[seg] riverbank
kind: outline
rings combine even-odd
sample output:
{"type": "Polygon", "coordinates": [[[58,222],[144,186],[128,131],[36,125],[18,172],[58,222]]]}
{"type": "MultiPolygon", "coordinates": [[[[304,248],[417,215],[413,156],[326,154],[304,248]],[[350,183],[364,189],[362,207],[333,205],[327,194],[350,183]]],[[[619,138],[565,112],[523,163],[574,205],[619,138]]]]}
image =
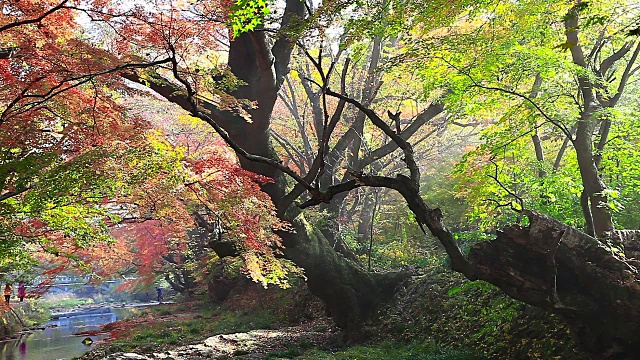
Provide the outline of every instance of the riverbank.
{"type": "Polygon", "coordinates": [[[27,332],[37,330],[42,328],[42,324],[46,323],[50,317],[50,313],[46,310],[36,306],[32,301],[10,303],[9,308],[5,305],[1,306],[2,314],[0,325],[0,342],[16,338],[22,334],[27,332]]]}
{"type": "MultiPolygon", "coordinates": [[[[90,332],[82,334],[88,336],[107,334],[109,339],[85,357],[87,359],[100,359],[114,353],[129,353],[148,354],[175,351],[176,347],[201,344],[214,335],[249,332],[254,330],[271,331],[283,329],[288,327],[292,329],[290,333],[296,333],[295,326],[302,326],[298,332],[314,333],[314,339],[322,334],[327,338],[332,331],[329,326],[328,319],[314,319],[299,325],[291,326],[291,321],[270,307],[243,310],[224,307],[211,307],[211,305],[195,302],[176,304],[166,304],[143,310],[137,317],[127,320],[119,321],[103,326],[101,330],[90,332]]],[[[216,347],[212,351],[230,352],[228,348],[220,349],[216,347]]],[[[275,333],[268,333],[265,337],[274,339],[275,333]]],[[[293,335],[286,338],[295,338],[293,335]]]]}
{"type": "Polygon", "coordinates": [[[236,287],[222,305],[216,305],[205,300],[158,306],[146,309],[136,318],[112,323],[86,335],[109,335],[96,348],[83,356],[82,360],[123,360],[127,359],[148,360],[172,359],[176,360],[199,359],[287,359],[291,358],[339,360],[354,359],[375,359],[408,360],[420,355],[420,359],[457,360],[484,359],[472,350],[455,348],[454,346],[442,347],[427,338],[406,342],[371,334],[369,343],[345,344],[342,330],[334,327],[332,320],[327,315],[324,307],[315,297],[311,296],[304,285],[287,290],[275,289],[264,289],[254,284],[236,287]]]}
{"type": "Polygon", "coordinates": [[[80,316],[96,316],[110,314],[113,310],[124,309],[139,309],[151,306],[158,305],[158,302],[140,303],[108,303],[74,302],[75,305],[70,306],[49,306],[38,301],[29,300],[29,301],[11,303],[9,307],[3,306],[3,312],[2,321],[0,321],[0,342],[14,341],[34,333],[56,325],[48,324],[52,321],[67,318],[76,318],[80,316]]]}
{"type": "Polygon", "coordinates": [[[100,332],[88,333],[88,335],[108,333],[108,341],[103,341],[93,350],[85,355],[82,359],[101,359],[111,356],[121,356],[126,353],[133,353],[147,357],[161,354],[159,358],[168,354],[178,358],[191,358],[195,353],[222,354],[242,354],[255,351],[257,345],[263,355],[273,352],[285,351],[291,347],[312,345],[317,347],[332,346],[337,333],[324,314],[323,306],[316,298],[310,295],[304,286],[286,290],[274,288],[265,289],[249,281],[241,280],[241,285],[234,289],[223,304],[214,304],[205,297],[171,304],[166,304],[143,309],[137,317],[124,321],[118,321],[104,326],[100,332]],[[245,334],[239,338],[232,334],[245,334]]]}
{"type": "Polygon", "coordinates": [[[181,346],[168,350],[144,353],[120,352],[104,356],[101,360],[168,360],[225,359],[263,360],[274,359],[327,360],[381,359],[392,360],[480,360],[485,359],[471,351],[439,347],[431,342],[405,344],[394,342],[368,344],[346,347],[340,342],[338,333],[333,331],[318,331],[316,325],[323,329],[325,324],[310,323],[276,330],[256,330],[247,332],[216,335],[196,344],[181,346]]]}
{"type": "Polygon", "coordinates": [[[326,316],[324,307],[301,286],[287,290],[252,288],[241,290],[234,289],[231,296],[220,306],[206,301],[155,307],[142,317],[105,326],[110,338],[82,359],[140,360],[220,358],[257,359],[323,359],[327,360],[378,359],[401,360],[419,359],[458,360],[483,359],[550,359],[555,358],[583,360],[588,358],[572,341],[566,328],[557,318],[509,298],[494,287],[482,282],[470,282],[439,267],[425,269],[425,273],[406,282],[396,298],[361,330],[363,342],[345,344],[341,333],[326,316]]]}
{"type": "Polygon", "coordinates": [[[99,329],[102,325],[126,318],[136,313],[138,308],[124,308],[102,307],[91,311],[82,311],[67,313],[63,316],[50,320],[36,331],[24,331],[16,334],[13,338],[0,343],[0,359],[43,360],[69,359],[83,355],[93,347],[93,343],[104,339],[108,335],[102,334],[94,336],[91,341],[83,342],[83,337],[76,334],[87,331],[99,329]]]}
{"type": "Polygon", "coordinates": [[[167,347],[159,346],[154,350],[146,348],[146,351],[130,352],[118,352],[110,354],[102,353],[98,350],[93,351],[90,356],[82,359],[138,359],[142,360],[163,359],[185,360],[190,359],[223,359],[236,357],[256,359],[261,358],[272,358],[280,354],[289,354],[311,348],[318,349],[329,349],[337,343],[339,334],[329,329],[327,320],[317,320],[300,325],[275,329],[266,329],[220,334],[206,338],[188,345],[167,347]]]}
{"type": "Polygon", "coordinates": [[[405,343],[386,340],[347,347],[343,341],[342,332],[333,327],[330,318],[322,317],[293,326],[282,326],[275,322],[272,314],[266,314],[261,311],[240,311],[220,308],[217,312],[208,312],[202,308],[187,312],[186,304],[169,307],[159,307],[153,310],[156,314],[149,314],[135,319],[109,324],[103,327],[103,332],[97,332],[93,335],[109,332],[110,336],[104,343],[82,357],[83,360],[158,360],[231,359],[297,359],[310,360],[314,359],[337,360],[369,359],[410,360],[418,358],[425,360],[479,360],[484,358],[472,351],[440,347],[429,341],[405,343]],[[254,327],[261,327],[264,329],[246,330],[254,327]],[[198,340],[199,337],[208,333],[209,336],[198,340]],[[171,311],[171,314],[159,315],[171,311]]]}

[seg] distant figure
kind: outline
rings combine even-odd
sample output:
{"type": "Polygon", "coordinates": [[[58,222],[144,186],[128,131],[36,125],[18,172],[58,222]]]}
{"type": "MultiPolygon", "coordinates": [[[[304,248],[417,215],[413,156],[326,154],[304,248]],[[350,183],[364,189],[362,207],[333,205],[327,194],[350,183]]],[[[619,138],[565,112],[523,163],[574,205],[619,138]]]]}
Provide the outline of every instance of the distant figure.
{"type": "Polygon", "coordinates": [[[11,284],[7,283],[6,284],[4,290],[4,294],[5,300],[7,305],[9,305],[11,296],[12,294],[12,289],[13,291],[11,284]]]}
{"type": "Polygon", "coordinates": [[[19,342],[18,349],[20,355],[19,358],[22,359],[26,359],[27,357],[27,341],[28,337],[32,334],[28,333],[22,333],[17,341],[19,342]]]}
{"type": "Polygon", "coordinates": [[[18,288],[18,295],[17,293],[20,302],[23,302],[24,298],[26,295],[26,287],[24,283],[20,282],[18,288]]]}
{"type": "Polygon", "coordinates": [[[162,289],[159,287],[156,288],[157,296],[157,301],[160,303],[162,299],[162,289]]]}

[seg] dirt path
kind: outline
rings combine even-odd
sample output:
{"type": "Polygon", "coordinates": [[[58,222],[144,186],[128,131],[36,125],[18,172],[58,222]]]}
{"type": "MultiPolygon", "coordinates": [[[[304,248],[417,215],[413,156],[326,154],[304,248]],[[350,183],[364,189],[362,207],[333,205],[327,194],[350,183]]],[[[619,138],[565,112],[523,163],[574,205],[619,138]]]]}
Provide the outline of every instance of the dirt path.
{"type": "Polygon", "coordinates": [[[275,330],[257,330],[241,333],[218,335],[208,338],[197,344],[178,347],[172,350],[149,354],[123,353],[115,353],[103,359],[107,360],[157,360],[161,359],[168,360],[225,359],[267,359],[268,354],[299,349],[329,347],[335,340],[336,334],[329,331],[317,331],[326,328],[325,323],[314,322],[275,330]]]}

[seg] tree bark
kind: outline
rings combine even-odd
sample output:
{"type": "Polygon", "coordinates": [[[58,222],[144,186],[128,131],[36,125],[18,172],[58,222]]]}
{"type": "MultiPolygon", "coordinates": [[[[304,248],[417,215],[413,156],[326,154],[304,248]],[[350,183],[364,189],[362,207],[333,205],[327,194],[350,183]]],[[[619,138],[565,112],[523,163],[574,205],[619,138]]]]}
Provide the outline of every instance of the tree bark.
{"type": "MultiPolygon", "coordinates": [[[[597,92],[597,88],[588,76],[581,74],[577,76],[583,109],[578,120],[576,128],[576,134],[573,144],[576,151],[579,169],[583,185],[583,198],[589,198],[589,209],[582,207],[588,228],[591,219],[593,226],[593,235],[601,237],[614,229],[611,212],[608,206],[608,200],[604,192],[605,186],[599,175],[593,149],[593,133],[598,111],[602,109],[597,92]]],[[[579,13],[578,4],[569,10],[565,18],[565,32],[567,43],[571,44],[570,49],[573,63],[587,70],[589,69],[578,35],[579,25],[579,13]]]]}
{"type": "Polygon", "coordinates": [[[499,232],[496,240],[478,244],[471,249],[469,260],[476,268],[474,275],[499,287],[511,297],[560,315],[569,325],[576,341],[588,351],[606,359],[618,355],[635,356],[640,350],[640,280],[637,269],[640,262],[626,259],[635,257],[640,249],[640,231],[615,231],[609,234],[612,241],[624,244],[627,248],[626,258],[619,256],[599,240],[544,215],[530,211],[524,211],[531,224],[527,227],[516,225],[508,227],[499,232]]]}
{"type": "Polygon", "coordinates": [[[584,197],[589,199],[589,205],[588,209],[584,206],[582,207],[584,216],[588,224],[592,219],[593,229],[593,235],[601,237],[614,229],[612,216],[608,204],[608,199],[604,192],[606,188],[598,172],[593,155],[592,135],[592,115],[587,113],[583,115],[583,119],[579,120],[576,132],[576,137],[573,143],[575,148],[581,177],[583,186],[584,197]]]}
{"type": "Polygon", "coordinates": [[[533,141],[536,156],[536,160],[538,161],[539,170],[538,171],[538,177],[541,178],[545,178],[547,174],[543,167],[545,158],[544,157],[544,153],[542,145],[541,140],[537,131],[537,129],[534,134],[533,136],[532,134],[532,143],[533,141]]]}
{"type": "Polygon", "coordinates": [[[379,309],[380,305],[392,297],[396,286],[412,274],[408,272],[374,273],[363,271],[361,267],[353,262],[347,260],[334,250],[322,233],[306,221],[303,216],[299,216],[292,220],[296,233],[280,233],[285,247],[284,252],[286,258],[294,260],[297,265],[305,269],[305,274],[310,291],[321,299],[327,306],[336,325],[346,330],[349,337],[357,337],[362,322],[368,319],[379,309]]]}
{"type": "MultiPolygon", "coordinates": [[[[284,198],[287,185],[283,174],[268,166],[241,159],[242,168],[276,179],[274,183],[264,187],[284,220],[291,222],[295,228],[295,233],[280,233],[284,247],[283,254],[304,270],[309,290],[326,304],[336,325],[347,330],[348,336],[354,336],[363,322],[375,313],[381,303],[391,298],[394,289],[398,282],[408,277],[409,273],[399,273],[386,275],[369,273],[336,252],[331,244],[319,230],[313,228],[296,208],[284,209],[280,200],[284,198]]],[[[248,84],[237,90],[233,95],[239,98],[246,98],[258,102],[258,108],[251,111],[252,123],[237,119],[232,119],[222,124],[234,140],[247,151],[272,158],[277,158],[270,143],[268,132],[270,117],[276,98],[278,89],[276,79],[270,76],[271,72],[264,69],[259,61],[253,61],[264,48],[259,51],[251,48],[257,43],[261,46],[267,46],[262,34],[256,33],[247,33],[232,42],[229,58],[229,63],[233,73],[248,84]]]]}

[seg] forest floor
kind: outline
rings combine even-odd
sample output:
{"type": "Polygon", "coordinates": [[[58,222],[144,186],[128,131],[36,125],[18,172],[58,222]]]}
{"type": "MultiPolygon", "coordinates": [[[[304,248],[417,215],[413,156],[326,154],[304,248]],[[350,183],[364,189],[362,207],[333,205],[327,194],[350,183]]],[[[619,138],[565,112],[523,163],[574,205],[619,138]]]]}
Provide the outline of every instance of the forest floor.
{"type": "Polygon", "coordinates": [[[173,304],[163,304],[143,309],[140,316],[107,324],[100,330],[80,334],[86,336],[108,333],[108,339],[83,356],[83,360],[106,359],[114,360],[129,359],[226,359],[230,358],[245,359],[390,359],[401,360],[416,359],[451,360],[480,359],[469,352],[439,347],[432,341],[421,341],[397,342],[389,338],[372,338],[369,343],[345,344],[342,331],[334,327],[322,304],[308,292],[304,284],[285,290],[274,288],[265,289],[245,279],[240,279],[222,303],[214,304],[204,296],[198,299],[182,299],[173,304]]]}
{"type": "Polygon", "coordinates": [[[252,283],[236,286],[221,304],[216,305],[207,300],[185,302],[156,306],[145,309],[142,316],[106,325],[102,330],[109,333],[109,340],[85,355],[82,359],[137,359],[141,360],[174,359],[314,359],[337,360],[370,359],[406,360],[415,359],[431,360],[500,359],[558,359],[585,360],[587,356],[575,348],[566,328],[557,318],[508,298],[494,287],[482,282],[469,282],[440,268],[428,270],[404,284],[396,299],[379,313],[379,317],[363,329],[365,342],[345,344],[340,330],[334,327],[322,304],[307,292],[305,285],[289,289],[264,289],[252,283]]]}
{"type": "Polygon", "coordinates": [[[328,329],[326,320],[317,320],[296,326],[273,329],[264,329],[211,336],[201,341],[197,341],[187,345],[172,347],[159,346],[155,351],[150,352],[146,351],[138,353],[132,352],[128,353],[120,352],[106,356],[105,359],[113,360],[118,359],[172,359],[176,360],[187,359],[221,359],[234,358],[251,359],[290,358],[295,355],[299,355],[309,349],[330,349],[335,343],[336,333],[328,329]]]}
{"type": "Polygon", "coordinates": [[[108,340],[84,356],[83,359],[183,359],[244,357],[249,358],[271,358],[280,353],[286,354],[299,353],[308,348],[330,348],[336,342],[337,332],[332,329],[328,318],[315,315],[322,311],[318,303],[302,305],[291,298],[310,300],[309,294],[296,292],[286,293],[278,289],[264,289],[242,281],[244,285],[238,286],[224,303],[216,305],[203,298],[188,301],[184,299],[173,304],[162,304],[142,310],[141,315],[131,319],[118,321],[106,325],[100,330],[78,334],[86,337],[108,332],[108,340]]]}
{"type": "Polygon", "coordinates": [[[464,351],[440,348],[432,342],[396,343],[392,341],[346,346],[342,340],[341,332],[332,327],[330,319],[325,317],[310,320],[294,326],[282,326],[271,322],[273,314],[267,316],[261,311],[246,313],[227,310],[223,313],[209,312],[197,306],[188,310],[186,304],[164,305],[140,317],[108,324],[100,331],[85,332],[82,336],[108,332],[111,338],[81,359],[124,360],[161,360],[234,359],[300,359],[304,360],[321,359],[331,360],[382,359],[407,360],[412,359],[437,360],[460,360],[483,359],[469,351],[464,351]],[[254,327],[270,327],[274,328],[239,331],[234,331],[254,327]],[[223,333],[199,339],[205,333],[215,333],[219,331],[223,333]]]}

